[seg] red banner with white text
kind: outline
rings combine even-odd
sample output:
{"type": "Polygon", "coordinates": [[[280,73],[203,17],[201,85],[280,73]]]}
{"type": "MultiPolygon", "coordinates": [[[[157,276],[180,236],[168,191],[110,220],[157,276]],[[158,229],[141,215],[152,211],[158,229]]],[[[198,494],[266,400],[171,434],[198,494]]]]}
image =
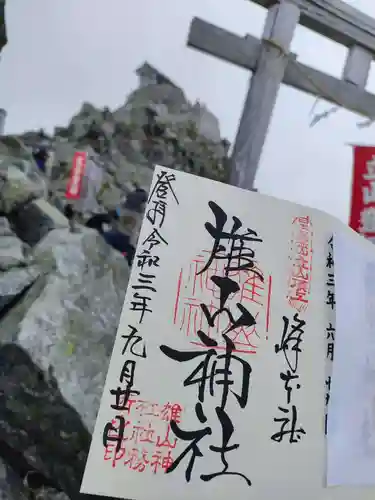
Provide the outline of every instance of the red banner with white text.
{"type": "Polygon", "coordinates": [[[354,158],[352,184],[351,207],[349,224],[352,229],[361,234],[368,239],[375,241],[375,146],[354,146],[353,150],[354,158]]]}
{"type": "Polygon", "coordinates": [[[79,199],[80,197],[82,186],[82,182],[86,167],[87,159],[87,152],[76,152],[73,158],[69,181],[68,182],[65,196],[68,199],[79,199]]]}

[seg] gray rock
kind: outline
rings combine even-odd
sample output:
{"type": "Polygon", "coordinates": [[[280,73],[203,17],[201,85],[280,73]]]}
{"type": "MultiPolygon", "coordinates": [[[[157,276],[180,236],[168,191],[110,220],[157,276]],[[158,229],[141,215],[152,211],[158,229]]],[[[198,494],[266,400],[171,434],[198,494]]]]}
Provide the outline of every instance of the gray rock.
{"type": "Polygon", "coordinates": [[[119,153],[115,153],[113,159],[116,164],[117,168],[115,174],[115,179],[118,184],[122,186],[126,186],[130,183],[136,183],[140,187],[148,191],[152,181],[153,170],[148,167],[132,163],[122,157],[119,153]]]}
{"type": "MultiPolygon", "coordinates": [[[[20,240],[17,237],[13,232],[10,226],[8,219],[4,217],[0,217],[0,271],[6,270],[14,266],[17,266],[25,263],[24,252],[24,243],[20,240]]],[[[0,275],[0,281],[1,279],[1,273],[0,275]]],[[[0,303],[1,305],[1,298],[0,303]]]]}
{"type": "Polygon", "coordinates": [[[101,123],[103,121],[103,117],[102,112],[89,103],[85,102],[82,106],[80,111],[72,119],[69,126],[72,130],[72,137],[75,139],[79,139],[88,132],[89,129],[93,122],[101,123]]]}
{"type": "MultiPolygon", "coordinates": [[[[2,403],[0,407],[0,453],[3,459],[24,480],[29,490],[39,489],[43,486],[64,492],[71,498],[77,498],[91,436],[82,424],[78,415],[64,400],[52,375],[37,368],[25,351],[15,345],[8,344],[0,346],[0,390],[2,403]]],[[[6,484],[13,484],[7,479],[6,484]]]]}
{"type": "Polygon", "coordinates": [[[98,195],[98,201],[106,210],[110,210],[114,209],[120,205],[123,197],[123,191],[118,187],[108,181],[103,183],[103,186],[98,195]]]}
{"type": "Polygon", "coordinates": [[[127,110],[131,113],[138,109],[145,108],[151,103],[164,104],[170,113],[177,113],[186,107],[187,101],[183,91],[179,88],[175,86],[166,84],[155,84],[139,88],[132,92],[129,97],[125,106],[114,112],[114,117],[117,121],[119,116],[127,110]]]}
{"type": "Polygon", "coordinates": [[[9,165],[7,169],[2,172],[2,178],[0,181],[0,211],[4,213],[8,214],[13,210],[23,205],[27,202],[45,195],[45,186],[31,180],[29,176],[14,165],[9,165]]]}
{"type": "MultiPolygon", "coordinates": [[[[50,150],[53,144],[52,138],[45,134],[43,130],[38,131],[26,132],[17,138],[21,139],[23,144],[31,155],[31,152],[41,148],[45,148],[46,150],[50,150]]],[[[34,158],[28,158],[34,162],[34,158]]]]}
{"type": "Polygon", "coordinates": [[[26,268],[19,268],[11,269],[6,272],[0,274],[0,322],[2,317],[11,304],[19,298],[22,293],[36,281],[41,272],[40,268],[36,266],[30,266],[26,268]]]}
{"type": "Polygon", "coordinates": [[[129,267],[121,254],[111,249],[96,231],[83,229],[81,233],[72,234],[65,230],[53,230],[34,248],[32,264],[39,266],[45,274],[40,276],[18,304],[6,316],[2,321],[2,333],[0,342],[12,342],[20,346],[30,354],[34,363],[46,373],[52,368],[61,392],[68,402],[77,410],[88,429],[92,431],[98,409],[106,373],[122,307],[129,274],[129,267]]]}
{"type": "Polygon", "coordinates": [[[26,352],[16,345],[7,344],[0,346],[0,391],[1,395],[0,416],[0,500],[11,500],[94,500],[115,500],[107,497],[80,494],[79,491],[90,442],[90,435],[82,423],[76,411],[66,403],[58,389],[56,380],[51,372],[43,373],[32,361],[26,352]]]}
{"type": "Polygon", "coordinates": [[[210,141],[215,143],[219,143],[221,139],[220,134],[219,120],[204,106],[197,102],[193,107],[191,113],[191,117],[194,122],[196,126],[198,135],[203,137],[210,141]]]}
{"type": "Polygon", "coordinates": [[[141,143],[142,142],[134,139],[125,139],[121,140],[117,140],[116,143],[118,150],[124,158],[130,162],[142,165],[147,165],[148,161],[143,154],[143,148],[141,143]]]}
{"type": "MultiPolygon", "coordinates": [[[[16,234],[21,240],[29,245],[34,246],[50,231],[54,229],[65,228],[69,226],[67,219],[54,207],[43,199],[38,199],[25,204],[14,210],[9,214],[9,219],[16,234]]],[[[1,250],[1,242],[0,247],[1,250]]]]}
{"type": "MultiPolygon", "coordinates": [[[[32,155],[32,148],[26,146],[23,141],[22,138],[14,136],[0,136],[0,174],[2,175],[8,173],[13,174],[13,172],[6,172],[10,169],[12,170],[16,169],[23,173],[32,184],[40,189],[40,192],[46,192],[46,179],[44,174],[39,169],[32,155]]],[[[19,178],[17,174],[15,178],[19,178]]]]}
{"type": "Polygon", "coordinates": [[[28,496],[26,495],[26,491],[21,479],[0,457],[0,500],[28,500],[28,496]]]}
{"type": "Polygon", "coordinates": [[[35,499],[36,500],[70,500],[65,493],[61,492],[57,492],[57,491],[51,488],[45,488],[43,487],[34,493],[35,499]]]}
{"type": "Polygon", "coordinates": [[[13,230],[12,232],[8,219],[5,217],[1,217],[0,215],[0,237],[3,236],[9,236],[13,235],[13,230]]]}
{"type": "Polygon", "coordinates": [[[0,236],[0,271],[3,271],[15,266],[25,263],[24,254],[24,246],[23,242],[14,235],[9,235],[7,236],[0,236]]]}
{"type": "Polygon", "coordinates": [[[46,217],[50,220],[52,224],[55,229],[61,229],[69,227],[68,221],[66,217],[58,210],[53,205],[49,203],[45,200],[41,198],[32,202],[32,204],[36,209],[40,211],[41,215],[46,217]]]}
{"type": "Polygon", "coordinates": [[[30,150],[25,146],[21,137],[9,136],[0,136],[0,159],[12,159],[16,158],[20,159],[31,160],[32,158],[30,150]]]}
{"type": "Polygon", "coordinates": [[[67,142],[68,141],[57,140],[54,146],[54,161],[55,165],[64,164],[68,164],[70,168],[73,157],[76,150],[76,146],[73,141],[67,142]]]}

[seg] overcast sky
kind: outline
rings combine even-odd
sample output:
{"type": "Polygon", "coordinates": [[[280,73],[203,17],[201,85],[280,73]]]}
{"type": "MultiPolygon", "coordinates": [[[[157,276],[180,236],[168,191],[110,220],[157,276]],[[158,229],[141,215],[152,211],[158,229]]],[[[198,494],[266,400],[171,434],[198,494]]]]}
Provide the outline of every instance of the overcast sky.
{"type": "MultiPolygon", "coordinates": [[[[123,103],[127,94],[138,84],[133,70],[145,60],[153,64],[183,88],[190,100],[201,99],[220,120],[222,135],[233,141],[250,77],[247,72],[185,46],[190,20],[196,15],[240,35],[250,33],[260,37],[265,17],[265,10],[245,0],[136,0],[7,0],[8,45],[3,51],[0,66],[0,106],[8,110],[6,133],[20,132],[26,129],[43,127],[52,132],[54,125],[65,125],[85,100],[99,106],[117,107],[123,103]]],[[[346,222],[348,217],[352,161],[351,149],[346,143],[375,143],[375,126],[362,130],[357,127],[362,118],[342,110],[310,129],[310,112],[315,99],[285,87],[280,92],[256,182],[259,191],[325,210],[346,222]]],[[[298,54],[299,60],[339,77],[345,58],[345,49],[299,26],[291,49],[298,54]]],[[[371,0],[351,0],[351,4],[375,17],[375,2],[371,0]]],[[[375,70],[367,88],[375,92],[375,70]]],[[[316,108],[319,113],[331,106],[321,101],[316,108]]]]}

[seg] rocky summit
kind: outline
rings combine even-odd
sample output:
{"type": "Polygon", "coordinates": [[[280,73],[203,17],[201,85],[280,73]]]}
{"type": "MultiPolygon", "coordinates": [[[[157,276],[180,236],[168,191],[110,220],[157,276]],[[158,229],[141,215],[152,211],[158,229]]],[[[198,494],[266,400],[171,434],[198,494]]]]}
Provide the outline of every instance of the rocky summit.
{"type": "MultiPolygon", "coordinates": [[[[128,280],[131,262],[105,237],[105,233],[87,222],[96,214],[116,213],[115,226],[133,248],[136,244],[155,163],[224,182],[228,181],[228,142],[221,139],[218,121],[203,104],[188,102],[183,90],[146,62],[137,71],[140,81],[123,106],[115,110],[97,108],[86,102],[66,126],[56,128],[52,135],[41,130],[26,132],[19,136],[0,136],[0,500],[73,500],[91,497],[78,493],[128,280]],[[80,198],[67,205],[66,194],[74,156],[80,152],[86,154],[87,166],[82,182],[80,198]]],[[[0,27],[0,47],[6,36],[0,27]]]]}

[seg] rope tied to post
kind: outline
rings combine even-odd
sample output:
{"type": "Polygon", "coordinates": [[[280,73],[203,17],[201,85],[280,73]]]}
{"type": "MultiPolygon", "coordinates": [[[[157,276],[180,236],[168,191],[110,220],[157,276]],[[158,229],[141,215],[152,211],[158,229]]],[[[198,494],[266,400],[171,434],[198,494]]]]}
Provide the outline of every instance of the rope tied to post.
{"type": "MultiPolygon", "coordinates": [[[[291,52],[287,52],[284,47],[273,40],[268,38],[262,38],[262,43],[267,46],[278,49],[281,57],[285,57],[293,64],[296,71],[307,81],[308,81],[318,95],[314,103],[310,115],[312,114],[319,100],[324,99],[333,103],[334,106],[323,112],[314,116],[310,124],[310,128],[317,124],[320,120],[324,119],[335,113],[345,107],[331,94],[322,89],[322,87],[308,74],[301,67],[298,63],[296,54],[291,52]]],[[[363,128],[372,125],[375,121],[375,116],[368,116],[364,122],[358,122],[356,127],[363,128]]],[[[354,109],[353,111],[361,115],[363,113],[354,109]]],[[[350,86],[350,83],[346,84],[350,86]]]]}

